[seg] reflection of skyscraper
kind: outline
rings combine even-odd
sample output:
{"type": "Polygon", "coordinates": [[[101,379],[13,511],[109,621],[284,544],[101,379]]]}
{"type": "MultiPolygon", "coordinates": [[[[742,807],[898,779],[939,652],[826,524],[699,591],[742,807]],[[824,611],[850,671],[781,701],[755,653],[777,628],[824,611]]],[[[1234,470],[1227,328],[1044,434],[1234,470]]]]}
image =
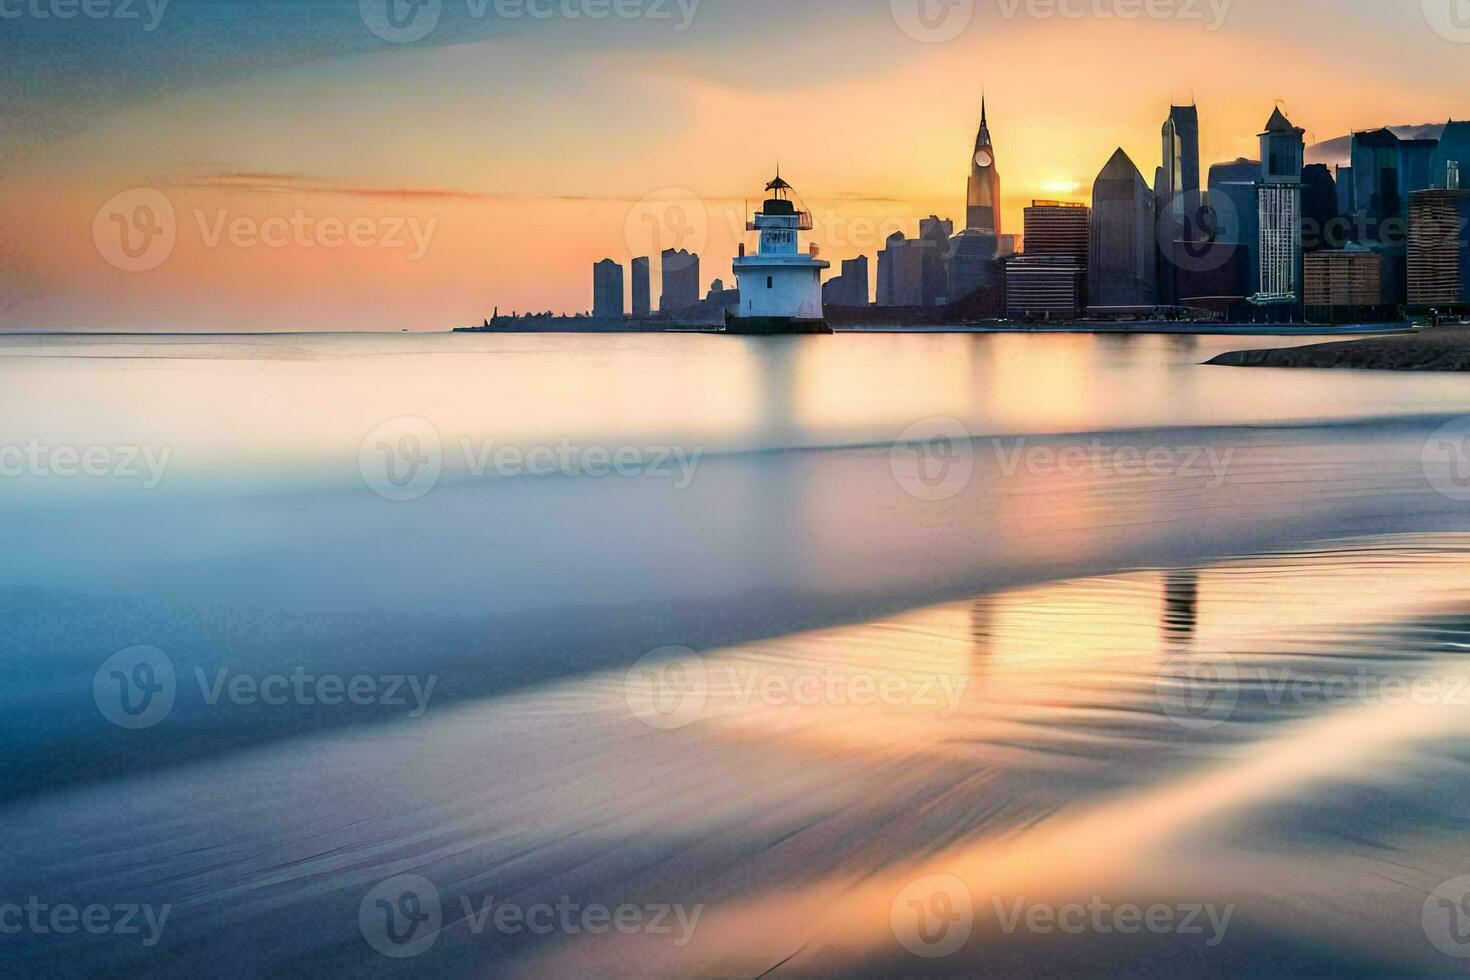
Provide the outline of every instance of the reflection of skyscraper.
{"type": "Polygon", "coordinates": [[[635,257],[632,261],[631,269],[632,289],[632,313],[634,317],[647,317],[651,312],[650,261],[649,257],[635,257]]]}
{"type": "Polygon", "coordinates": [[[994,610],[995,600],[993,596],[985,595],[972,600],[970,609],[971,619],[972,662],[975,666],[971,673],[978,673],[990,658],[994,632],[994,610]]]}
{"type": "Polygon", "coordinates": [[[610,319],[621,318],[624,314],[624,274],[622,266],[612,259],[608,258],[594,264],[594,294],[593,313],[594,317],[610,319]]]}
{"type": "Polygon", "coordinates": [[[1089,302],[1092,307],[1124,307],[1153,306],[1157,302],[1154,199],[1151,190],[1127,154],[1120,147],[1099,174],[1093,188],[1093,208],[1089,257],[1089,302]]]}
{"type": "Polygon", "coordinates": [[[986,112],[985,100],[982,95],[982,117],[970,168],[966,230],[1000,235],[1002,229],[1000,183],[986,112]]]}
{"type": "Polygon", "coordinates": [[[1165,572],[1165,598],[1163,624],[1163,632],[1169,645],[1183,644],[1193,639],[1198,626],[1199,572],[1194,569],[1178,569],[1165,572]]]}

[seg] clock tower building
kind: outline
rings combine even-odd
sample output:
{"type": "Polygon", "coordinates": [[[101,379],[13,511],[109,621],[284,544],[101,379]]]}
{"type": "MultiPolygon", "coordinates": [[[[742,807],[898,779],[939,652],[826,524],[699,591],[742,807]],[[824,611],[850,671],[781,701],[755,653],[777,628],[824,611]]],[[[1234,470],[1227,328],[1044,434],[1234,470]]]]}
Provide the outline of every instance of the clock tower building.
{"type": "Polygon", "coordinates": [[[968,198],[966,230],[999,236],[1002,232],[1000,201],[1000,179],[996,166],[995,153],[989,130],[984,97],[982,95],[982,116],[972,159],[968,188],[968,198]]]}

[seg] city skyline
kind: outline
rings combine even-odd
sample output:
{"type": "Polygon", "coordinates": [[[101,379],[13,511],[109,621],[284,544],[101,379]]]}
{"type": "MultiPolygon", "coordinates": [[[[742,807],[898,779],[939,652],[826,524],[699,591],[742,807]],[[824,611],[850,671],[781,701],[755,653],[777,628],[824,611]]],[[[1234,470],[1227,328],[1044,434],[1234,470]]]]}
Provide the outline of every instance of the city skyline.
{"type": "Polygon", "coordinates": [[[62,24],[16,39],[10,70],[34,73],[46,95],[0,136],[0,215],[8,273],[2,327],[289,328],[311,321],[341,328],[437,329],[501,309],[589,309],[586,264],[605,255],[622,263],[663,250],[629,240],[629,220],[649,195],[685,190],[711,211],[688,247],[704,256],[706,278],[727,274],[748,189],[782,159],[818,222],[813,239],[834,262],[877,251],[891,229],[912,232],[927,214],[965,222],[961,162],[971,151],[981,86],[987,89],[1003,175],[1002,224],[1013,230],[1034,198],[1087,202],[1097,169],[1121,146],[1151,180],[1160,120],[1172,102],[1202,105],[1201,165],[1252,155],[1262,115],[1279,97],[1316,143],[1384,125],[1417,125],[1470,114],[1452,78],[1466,49],[1420,17],[1387,16],[1379,4],[1346,4],[1355,56],[1397,66],[1391,83],[1337,71],[1343,37],[1324,38],[1307,12],[1235,0],[1221,29],[1180,17],[1141,20],[1008,17],[982,3],[967,28],[942,44],[915,39],[884,4],[785,6],[704,2],[688,29],[654,21],[595,26],[585,21],[460,23],[450,7],[435,33],[415,43],[382,42],[352,15],[262,62],[243,57],[273,25],[211,12],[168,10],[158,27],[93,66],[58,69],[49,55],[62,24]],[[178,212],[178,240],[166,262],[145,274],[120,271],[100,256],[91,234],[94,218],[113,196],[140,187],[158,190],[178,212]],[[347,248],[253,247],[216,235],[219,218],[260,223],[299,214],[313,222],[370,218],[387,240],[391,222],[417,222],[425,246],[347,248]],[[753,121],[776,113],[803,120],[795,131],[750,138],[753,121]],[[1117,50],[1130,50],[1150,72],[1117,72],[1109,65],[1117,50]],[[1217,66],[1272,62],[1268,79],[1217,66]],[[203,85],[191,75],[197,62],[226,66],[203,85]],[[785,30],[772,41],[754,43],[778,19],[785,30]]]}

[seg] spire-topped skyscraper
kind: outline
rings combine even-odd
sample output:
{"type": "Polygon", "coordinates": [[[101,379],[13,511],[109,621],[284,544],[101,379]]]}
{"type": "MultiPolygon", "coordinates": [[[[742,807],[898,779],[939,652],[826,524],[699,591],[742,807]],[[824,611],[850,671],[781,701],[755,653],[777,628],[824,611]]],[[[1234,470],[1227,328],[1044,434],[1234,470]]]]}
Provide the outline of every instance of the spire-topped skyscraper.
{"type": "Polygon", "coordinates": [[[971,162],[971,172],[969,180],[966,230],[1000,236],[1002,229],[1000,202],[1000,180],[996,165],[995,154],[989,131],[985,97],[982,93],[982,109],[980,125],[971,162]]]}

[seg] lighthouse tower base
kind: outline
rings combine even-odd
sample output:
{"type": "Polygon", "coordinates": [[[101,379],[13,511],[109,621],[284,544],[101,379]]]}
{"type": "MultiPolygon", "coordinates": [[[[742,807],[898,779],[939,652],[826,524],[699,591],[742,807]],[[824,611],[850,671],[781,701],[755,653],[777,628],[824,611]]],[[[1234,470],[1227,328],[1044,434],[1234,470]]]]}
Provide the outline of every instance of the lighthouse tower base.
{"type": "Polygon", "coordinates": [[[738,316],[727,310],[725,332],[730,335],[751,336],[822,335],[830,335],[834,332],[824,319],[806,319],[783,316],[738,316]]]}

